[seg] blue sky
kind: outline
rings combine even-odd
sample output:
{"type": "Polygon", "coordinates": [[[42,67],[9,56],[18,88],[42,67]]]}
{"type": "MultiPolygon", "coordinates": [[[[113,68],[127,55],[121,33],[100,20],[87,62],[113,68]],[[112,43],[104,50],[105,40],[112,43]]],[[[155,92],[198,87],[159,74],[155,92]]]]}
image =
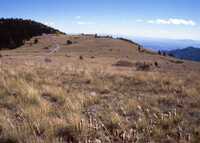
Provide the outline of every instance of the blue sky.
{"type": "Polygon", "coordinates": [[[62,30],[68,33],[98,33],[117,34],[131,36],[160,37],[159,38],[188,39],[200,40],[200,1],[198,0],[1,0],[0,9],[0,17],[10,17],[31,19],[39,21],[62,30]]]}

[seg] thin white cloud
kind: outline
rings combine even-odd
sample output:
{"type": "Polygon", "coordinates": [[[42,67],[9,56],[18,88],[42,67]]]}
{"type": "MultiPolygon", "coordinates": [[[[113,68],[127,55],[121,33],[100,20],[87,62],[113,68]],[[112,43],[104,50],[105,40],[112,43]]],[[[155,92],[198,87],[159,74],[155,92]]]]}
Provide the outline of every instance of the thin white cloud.
{"type": "Polygon", "coordinates": [[[145,21],[150,24],[156,24],[171,25],[179,25],[192,26],[196,26],[197,25],[196,22],[192,21],[194,20],[179,19],[172,18],[168,19],[163,19],[149,20],[145,21]]]}
{"type": "Polygon", "coordinates": [[[81,20],[81,16],[75,16],[75,19],[79,20],[80,18],[81,20]]]}
{"type": "Polygon", "coordinates": [[[82,21],[77,21],[77,24],[80,25],[94,25],[96,23],[92,22],[88,22],[82,21]]]}

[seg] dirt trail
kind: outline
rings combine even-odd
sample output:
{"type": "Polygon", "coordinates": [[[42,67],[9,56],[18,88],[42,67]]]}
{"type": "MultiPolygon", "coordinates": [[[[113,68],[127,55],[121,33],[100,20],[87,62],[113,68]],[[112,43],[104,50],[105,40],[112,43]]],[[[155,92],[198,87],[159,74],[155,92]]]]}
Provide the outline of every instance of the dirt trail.
{"type": "Polygon", "coordinates": [[[61,48],[59,44],[55,44],[55,48],[54,49],[50,49],[52,50],[47,54],[50,55],[51,55],[59,51],[61,48]]]}
{"type": "Polygon", "coordinates": [[[50,49],[50,53],[49,51],[48,56],[51,55],[52,55],[60,50],[62,48],[60,46],[51,35],[45,35],[45,37],[49,42],[53,42],[54,47],[53,45],[54,48],[50,49]]]}

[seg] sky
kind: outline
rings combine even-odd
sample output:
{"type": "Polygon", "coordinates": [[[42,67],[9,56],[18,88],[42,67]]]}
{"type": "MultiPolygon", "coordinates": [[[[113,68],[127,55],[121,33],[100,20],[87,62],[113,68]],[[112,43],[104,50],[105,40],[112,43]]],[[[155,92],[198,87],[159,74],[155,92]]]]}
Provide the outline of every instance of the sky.
{"type": "Polygon", "coordinates": [[[0,17],[9,18],[19,18],[30,19],[38,21],[61,30],[67,33],[92,33],[107,34],[131,36],[178,39],[187,39],[200,40],[200,0],[1,0],[0,5],[0,17]]]}

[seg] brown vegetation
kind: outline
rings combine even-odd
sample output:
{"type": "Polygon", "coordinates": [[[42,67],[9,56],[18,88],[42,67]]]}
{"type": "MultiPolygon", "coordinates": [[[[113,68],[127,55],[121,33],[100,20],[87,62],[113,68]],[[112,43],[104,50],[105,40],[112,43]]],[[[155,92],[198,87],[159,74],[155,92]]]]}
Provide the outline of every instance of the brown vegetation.
{"type": "Polygon", "coordinates": [[[49,56],[43,48],[47,46],[52,47],[51,43],[41,38],[36,48],[31,48],[22,47],[18,49],[10,51],[3,51],[4,57],[0,59],[0,142],[5,143],[24,143],[29,142],[38,143],[64,143],[68,142],[121,143],[134,142],[138,143],[155,142],[183,142],[198,143],[200,138],[200,129],[199,125],[200,117],[200,80],[198,66],[200,64],[184,61],[184,64],[175,64],[168,61],[167,57],[163,57],[146,53],[139,53],[137,48],[120,40],[95,39],[83,40],[84,38],[76,36],[76,41],[80,40],[78,44],[67,46],[66,41],[69,37],[63,37],[63,40],[57,39],[62,44],[61,51],[49,56]],[[118,63],[119,66],[113,66],[113,63],[118,63]],[[92,60],[90,56],[96,56],[92,60]],[[80,42],[84,45],[81,48],[80,42]],[[127,60],[118,60],[123,58],[127,60]],[[109,51],[112,47],[113,51],[109,51]]]}
{"type": "Polygon", "coordinates": [[[199,86],[187,87],[187,80],[179,80],[175,77],[171,75],[164,76],[160,73],[152,72],[142,73],[144,72],[136,72],[132,76],[118,75],[107,73],[98,68],[98,73],[94,70],[85,69],[83,72],[78,70],[82,67],[77,67],[72,70],[66,66],[58,70],[48,66],[42,67],[36,65],[33,67],[26,65],[30,68],[29,70],[14,68],[5,68],[1,69],[0,88],[0,125],[1,129],[0,142],[29,142],[30,138],[34,142],[84,142],[89,141],[93,142],[97,141],[102,142],[130,142],[134,141],[143,142],[149,141],[160,142],[171,141],[178,142],[182,141],[189,142],[198,142],[200,137],[198,125],[199,115],[198,109],[200,107],[198,103],[200,90],[199,86]]]}
{"type": "Polygon", "coordinates": [[[66,44],[69,45],[73,44],[74,43],[70,40],[67,40],[66,44]]]}
{"type": "Polygon", "coordinates": [[[137,70],[146,71],[150,70],[150,69],[152,65],[152,64],[145,62],[137,62],[136,65],[137,70]]]}
{"type": "Polygon", "coordinates": [[[114,63],[114,66],[125,67],[133,67],[134,65],[134,64],[128,61],[122,60],[118,61],[115,65],[114,63]]]}

